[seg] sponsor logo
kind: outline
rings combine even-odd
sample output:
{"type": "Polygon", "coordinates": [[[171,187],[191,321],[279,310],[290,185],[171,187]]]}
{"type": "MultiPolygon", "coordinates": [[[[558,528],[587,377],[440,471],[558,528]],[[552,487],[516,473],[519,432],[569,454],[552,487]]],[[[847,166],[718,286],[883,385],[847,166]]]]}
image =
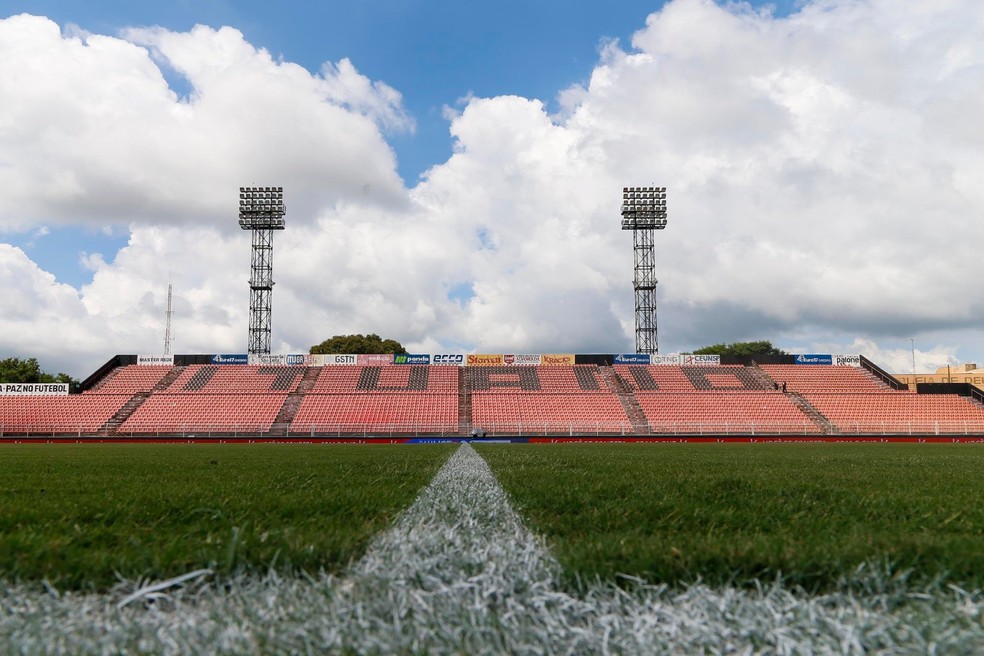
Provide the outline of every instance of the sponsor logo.
{"type": "Polygon", "coordinates": [[[859,367],[861,366],[860,357],[859,355],[833,355],[833,364],[841,366],[850,366],[859,367]]]}
{"type": "Polygon", "coordinates": [[[503,365],[503,356],[500,354],[469,354],[467,357],[467,364],[470,366],[499,366],[503,365]]]}
{"type": "Polygon", "coordinates": [[[381,366],[391,364],[394,362],[394,356],[391,354],[361,354],[357,356],[357,364],[365,366],[381,366]]]}
{"type": "Polygon", "coordinates": [[[173,365],[173,355],[137,355],[137,365],[173,365]]]}
{"type": "Polygon", "coordinates": [[[393,357],[394,364],[407,365],[430,365],[430,355],[422,354],[398,354],[393,357]]]}
{"type": "Polygon", "coordinates": [[[833,362],[831,354],[798,354],[795,359],[796,364],[823,365],[829,365],[833,362]]]}
{"type": "Polygon", "coordinates": [[[247,354],[214,354],[211,359],[211,364],[248,364],[249,359],[247,354]]]}
{"type": "Polygon", "coordinates": [[[254,354],[248,355],[248,363],[251,365],[260,365],[264,366],[277,365],[281,365],[285,364],[285,355],[254,354]]]}
{"type": "Polygon", "coordinates": [[[651,364],[651,356],[648,354],[617,354],[614,358],[614,363],[619,364],[633,364],[646,365],[651,364]]]}
{"type": "Polygon", "coordinates": [[[677,355],[650,355],[650,364],[655,365],[679,365],[683,362],[681,356],[677,355]]]}
{"type": "Polygon", "coordinates": [[[332,356],[330,360],[326,357],[326,361],[328,364],[341,365],[353,365],[357,363],[357,359],[355,355],[349,355],[336,355],[332,356]]]}
{"type": "Polygon", "coordinates": [[[306,361],[306,356],[304,355],[291,354],[285,356],[285,364],[290,365],[304,365],[306,361]]]}
{"type": "Polygon", "coordinates": [[[562,366],[570,366],[575,364],[575,356],[572,354],[545,354],[541,356],[541,362],[543,365],[562,366]]]}
{"type": "Polygon", "coordinates": [[[509,354],[503,354],[503,363],[506,365],[512,365],[515,363],[516,359],[515,355],[509,354]]]}
{"type": "Polygon", "coordinates": [[[720,355],[705,355],[683,354],[683,365],[702,366],[713,366],[720,365],[720,355]]]}
{"type": "Polygon", "coordinates": [[[461,354],[435,354],[432,358],[432,363],[435,365],[450,365],[459,366],[464,363],[464,356],[461,354]]]}

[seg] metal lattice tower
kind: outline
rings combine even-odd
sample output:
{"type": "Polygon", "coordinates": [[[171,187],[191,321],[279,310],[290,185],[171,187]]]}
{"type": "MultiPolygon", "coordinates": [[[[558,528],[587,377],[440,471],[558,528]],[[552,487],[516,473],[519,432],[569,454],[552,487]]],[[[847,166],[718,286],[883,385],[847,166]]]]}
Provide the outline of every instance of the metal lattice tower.
{"type": "Polygon", "coordinates": [[[623,191],[621,228],[633,231],[635,315],[635,352],[642,354],[659,354],[657,326],[655,262],[653,243],[653,232],[667,227],[666,192],[665,187],[624,187],[623,191]]]}
{"type": "Polygon", "coordinates": [[[167,295],[166,316],[166,323],[164,343],[164,349],[163,356],[171,356],[172,328],[172,318],[173,314],[172,305],[172,283],[169,282],[167,295]]]}
{"type": "Polygon", "coordinates": [[[240,187],[239,225],[242,229],[252,231],[252,247],[250,287],[250,311],[248,345],[248,354],[270,354],[272,315],[273,230],[285,230],[285,207],[282,187],[240,187]]]}

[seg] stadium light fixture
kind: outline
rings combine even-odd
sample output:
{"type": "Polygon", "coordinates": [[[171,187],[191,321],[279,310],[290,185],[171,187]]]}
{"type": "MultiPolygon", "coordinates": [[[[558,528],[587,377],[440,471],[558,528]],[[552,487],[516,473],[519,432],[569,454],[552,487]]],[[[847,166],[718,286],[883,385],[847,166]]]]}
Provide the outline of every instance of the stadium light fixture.
{"type": "Polygon", "coordinates": [[[665,229],[667,221],[666,187],[624,187],[622,192],[621,223],[622,230],[631,230],[633,235],[636,353],[659,354],[658,342],[655,293],[657,282],[655,275],[655,265],[653,243],[653,231],[665,229]]]}
{"type": "Polygon", "coordinates": [[[286,212],[282,187],[239,187],[239,224],[241,228],[252,232],[252,249],[250,287],[250,308],[248,354],[270,354],[272,318],[272,288],[273,230],[285,230],[284,216],[286,212]]]}

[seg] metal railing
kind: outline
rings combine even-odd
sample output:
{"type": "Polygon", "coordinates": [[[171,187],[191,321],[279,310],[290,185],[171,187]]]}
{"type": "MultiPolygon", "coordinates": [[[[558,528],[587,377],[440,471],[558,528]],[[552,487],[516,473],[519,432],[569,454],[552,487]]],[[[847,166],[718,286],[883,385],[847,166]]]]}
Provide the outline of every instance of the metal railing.
{"type": "MultiPolygon", "coordinates": [[[[847,421],[833,422],[833,429],[827,433],[811,421],[795,422],[704,421],[682,422],[654,422],[638,426],[628,422],[607,421],[587,422],[507,422],[473,423],[474,427],[483,430],[487,436],[595,436],[666,435],[947,435],[984,435],[984,421],[907,420],[903,421],[847,421]]],[[[90,424],[46,422],[29,423],[15,422],[0,425],[0,438],[15,436],[55,437],[59,436],[176,437],[192,438],[258,436],[271,437],[412,437],[416,436],[441,437],[462,436],[457,423],[346,423],[328,422],[296,423],[275,429],[268,423],[222,423],[173,425],[164,428],[151,424],[141,426],[130,424],[125,428],[104,432],[90,424]]]]}

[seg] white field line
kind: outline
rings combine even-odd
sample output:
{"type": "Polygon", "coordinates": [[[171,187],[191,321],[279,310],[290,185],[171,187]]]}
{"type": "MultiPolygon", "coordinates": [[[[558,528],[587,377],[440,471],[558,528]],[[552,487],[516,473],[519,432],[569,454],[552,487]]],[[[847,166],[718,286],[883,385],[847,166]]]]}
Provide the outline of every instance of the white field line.
{"type": "Polygon", "coordinates": [[[868,575],[869,591],[861,595],[835,594],[811,597],[776,584],[755,590],[694,586],[682,591],[642,584],[630,593],[610,585],[597,585],[580,598],[565,593],[556,585],[560,568],[539,539],[524,526],[484,461],[469,445],[462,445],[392,528],[377,537],[367,554],[345,578],[245,577],[217,584],[199,579],[177,589],[154,587],[149,599],[122,591],[103,595],[62,594],[0,584],[0,653],[313,653],[351,651],[357,653],[639,653],[803,653],[826,654],[899,653],[984,653],[984,596],[950,588],[919,595],[902,582],[873,573],[868,575]]]}

